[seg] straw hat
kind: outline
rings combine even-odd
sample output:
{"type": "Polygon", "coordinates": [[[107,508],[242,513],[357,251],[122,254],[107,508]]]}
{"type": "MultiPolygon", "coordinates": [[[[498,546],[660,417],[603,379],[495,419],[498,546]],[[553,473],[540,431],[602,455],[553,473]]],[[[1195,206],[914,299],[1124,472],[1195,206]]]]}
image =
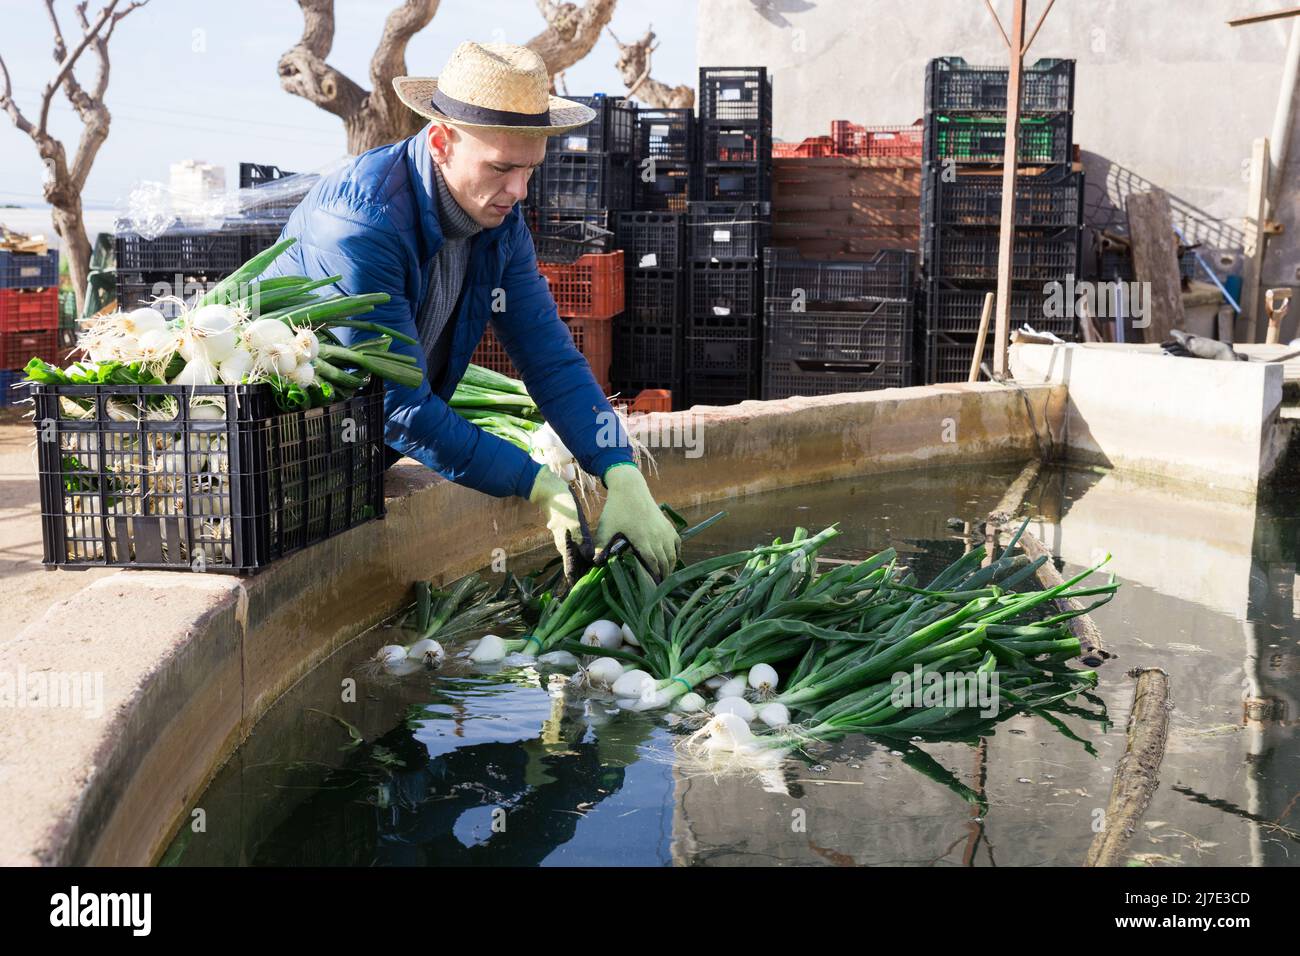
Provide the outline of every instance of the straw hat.
{"type": "Polygon", "coordinates": [[[402,101],[417,114],[429,119],[462,127],[555,136],[591,122],[597,114],[586,106],[549,94],[549,75],[542,58],[528,47],[502,43],[479,44],[468,40],[457,47],[438,78],[402,76],[393,79],[393,87],[402,101]]]}

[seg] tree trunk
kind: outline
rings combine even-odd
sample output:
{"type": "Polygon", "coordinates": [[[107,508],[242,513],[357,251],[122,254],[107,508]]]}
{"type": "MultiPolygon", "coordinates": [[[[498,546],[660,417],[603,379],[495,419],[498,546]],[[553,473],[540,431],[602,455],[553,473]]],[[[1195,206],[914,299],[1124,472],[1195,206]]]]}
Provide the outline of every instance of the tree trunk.
{"type": "Polygon", "coordinates": [[[56,232],[64,242],[64,254],[68,260],[71,283],[75,294],[77,314],[81,315],[84,311],[90,259],[92,249],[85,230],[81,200],[78,194],[70,206],[56,206],[51,210],[56,232]]]}

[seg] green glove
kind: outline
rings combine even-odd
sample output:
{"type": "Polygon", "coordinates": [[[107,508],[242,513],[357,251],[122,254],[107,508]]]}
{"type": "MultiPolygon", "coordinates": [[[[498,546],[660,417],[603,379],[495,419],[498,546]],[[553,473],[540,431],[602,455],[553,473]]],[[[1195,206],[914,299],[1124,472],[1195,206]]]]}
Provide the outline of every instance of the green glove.
{"type": "Polygon", "coordinates": [[[675,527],[659,508],[650,493],[645,480],[637,468],[629,463],[621,463],[609,467],[604,476],[608,496],[599,520],[595,536],[596,552],[602,552],[620,531],[660,579],[671,573],[680,556],[681,542],[675,527]]]}
{"type": "Polygon", "coordinates": [[[566,540],[566,535],[576,544],[582,541],[581,527],[577,515],[577,506],[569,487],[547,467],[542,467],[538,472],[528,499],[541,510],[547,519],[547,526],[553,534],[555,545],[563,560],[566,577],[572,578],[571,556],[566,540]]]}

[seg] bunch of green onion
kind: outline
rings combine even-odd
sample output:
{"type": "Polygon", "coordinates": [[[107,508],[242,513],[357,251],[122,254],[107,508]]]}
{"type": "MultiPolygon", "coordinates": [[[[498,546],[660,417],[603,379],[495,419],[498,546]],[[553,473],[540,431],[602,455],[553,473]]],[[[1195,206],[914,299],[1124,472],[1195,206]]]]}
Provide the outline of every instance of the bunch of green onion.
{"type": "Polygon", "coordinates": [[[1118,584],[1081,585],[1101,563],[1052,589],[1017,593],[1010,589],[1031,579],[1046,557],[1032,561],[1013,552],[1024,525],[1005,550],[986,564],[983,546],[971,550],[922,587],[890,549],[861,562],[841,562],[819,571],[818,553],[839,534],[833,526],[813,535],[799,528],[790,540],[710,558],[680,568],[657,584],[628,551],[589,571],[563,599],[545,595],[539,624],[523,638],[499,641],[477,660],[498,660],[512,652],[530,658],[560,652],[597,658],[584,669],[595,683],[608,685],[634,709],[674,708],[692,714],[711,710],[712,718],[688,743],[712,752],[751,753],[859,732],[882,734],[955,733],[1028,709],[1040,710],[1096,686],[1096,673],[1067,666],[1082,650],[1067,621],[1113,598],[1118,584]],[[979,714],[974,704],[920,708],[899,703],[898,694],[914,689],[930,674],[997,677],[996,715],[979,714]],[[1060,612],[1054,602],[1088,596],[1098,598],[1091,606],[1060,612]],[[717,691],[710,709],[700,691],[717,691]],[[757,735],[748,726],[756,718],[762,726],[757,735]]]}
{"type": "MultiPolygon", "coordinates": [[[[181,313],[171,321],[152,306],[94,317],[78,335],[78,347],[86,358],[62,369],[35,358],[25,367],[29,381],[60,385],[182,384],[197,385],[267,383],[273,390],[281,408],[289,410],[320,406],[351,395],[373,376],[416,388],[424,380],[415,357],[389,352],[394,339],[417,345],[414,339],[383,326],[356,318],[389,300],[388,294],[322,295],[317,291],[341,281],[339,274],[314,281],[302,275],[255,279],[296,240],[288,238],[259,253],[192,303],[179,302],[181,313]],[[346,327],[375,334],[345,348],[331,330],[346,327]]],[[[213,404],[209,398],[192,403],[201,407],[213,404]]]]}

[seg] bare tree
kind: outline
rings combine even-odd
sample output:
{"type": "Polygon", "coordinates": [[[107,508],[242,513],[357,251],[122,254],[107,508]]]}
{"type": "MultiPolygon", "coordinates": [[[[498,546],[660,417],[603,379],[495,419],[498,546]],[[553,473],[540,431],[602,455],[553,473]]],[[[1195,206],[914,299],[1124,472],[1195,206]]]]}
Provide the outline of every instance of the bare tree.
{"type": "Polygon", "coordinates": [[[539,11],[547,22],[547,29],[524,44],[541,56],[551,76],[554,89],[554,77],[579,61],[589,53],[612,18],[617,0],[588,0],[580,7],[572,2],[556,3],[551,0],[535,0],[539,11]]]}
{"type": "Polygon", "coordinates": [[[651,55],[658,46],[652,29],[648,28],[645,35],[639,40],[629,44],[622,43],[613,32],[608,31],[621,51],[615,65],[627,89],[627,97],[634,97],[647,106],[659,108],[693,108],[695,103],[695,92],[691,87],[683,85],[671,87],[651,77],[651,55]]]}
{"type": "MultiPolygon", "coordinates": [[[[391,87],[392,78],[406,73],[405,51],[412,37],[430,23],[439,8],[440,0],[407,0],[388,15],[382,35],[370,62],[369,91],[327,63],[332,46],[335,26],[334,0],[297,0],[304,16],[304,29],[299,42],[282,56],[277,67],[282,87],[343,119],[349,153],[355,155],[416,133],[426,122],[402,103],[391,87]]],[[[613,13],[617,0],[588,0],[583,5],[537,0],[537,6],[549,26],[526,44],[542,57],[552,77],[580,60],[590,51],[613,13]]]]}
{"type": "Polygon", "coordinates": [[[149,0],[134,0],[118,11],[119,0],[108,0],[93,22],[86,18],[87,0],[74,6],[83,33],[73,48],[68,48],[51,0],[44,1],[54,32],[53,56],[58,69],[53,79],[43,88],[39,116],[35,125],[26,118],[14,101],[10,74],[4,60],[0,56],[0,104],[18,129],[32,138],[46,170],[43,186],[44,199],[53,207],[52,216],[56,232],[64,242],[79,313],[83,307],[91,250],[83,219],[82,192],[96,155],[109,134],[111,116],[104,102],[110,71],[108,44],[117,22],[149,0]],[[51,102],[60,87],[82,120],[83,128],[71,166],[63,143],[47,131],[51,102]],[[81,86],[73,70],[85,50],[92,49],[98,62],[95,82],[89,93],[81,86]]]}

